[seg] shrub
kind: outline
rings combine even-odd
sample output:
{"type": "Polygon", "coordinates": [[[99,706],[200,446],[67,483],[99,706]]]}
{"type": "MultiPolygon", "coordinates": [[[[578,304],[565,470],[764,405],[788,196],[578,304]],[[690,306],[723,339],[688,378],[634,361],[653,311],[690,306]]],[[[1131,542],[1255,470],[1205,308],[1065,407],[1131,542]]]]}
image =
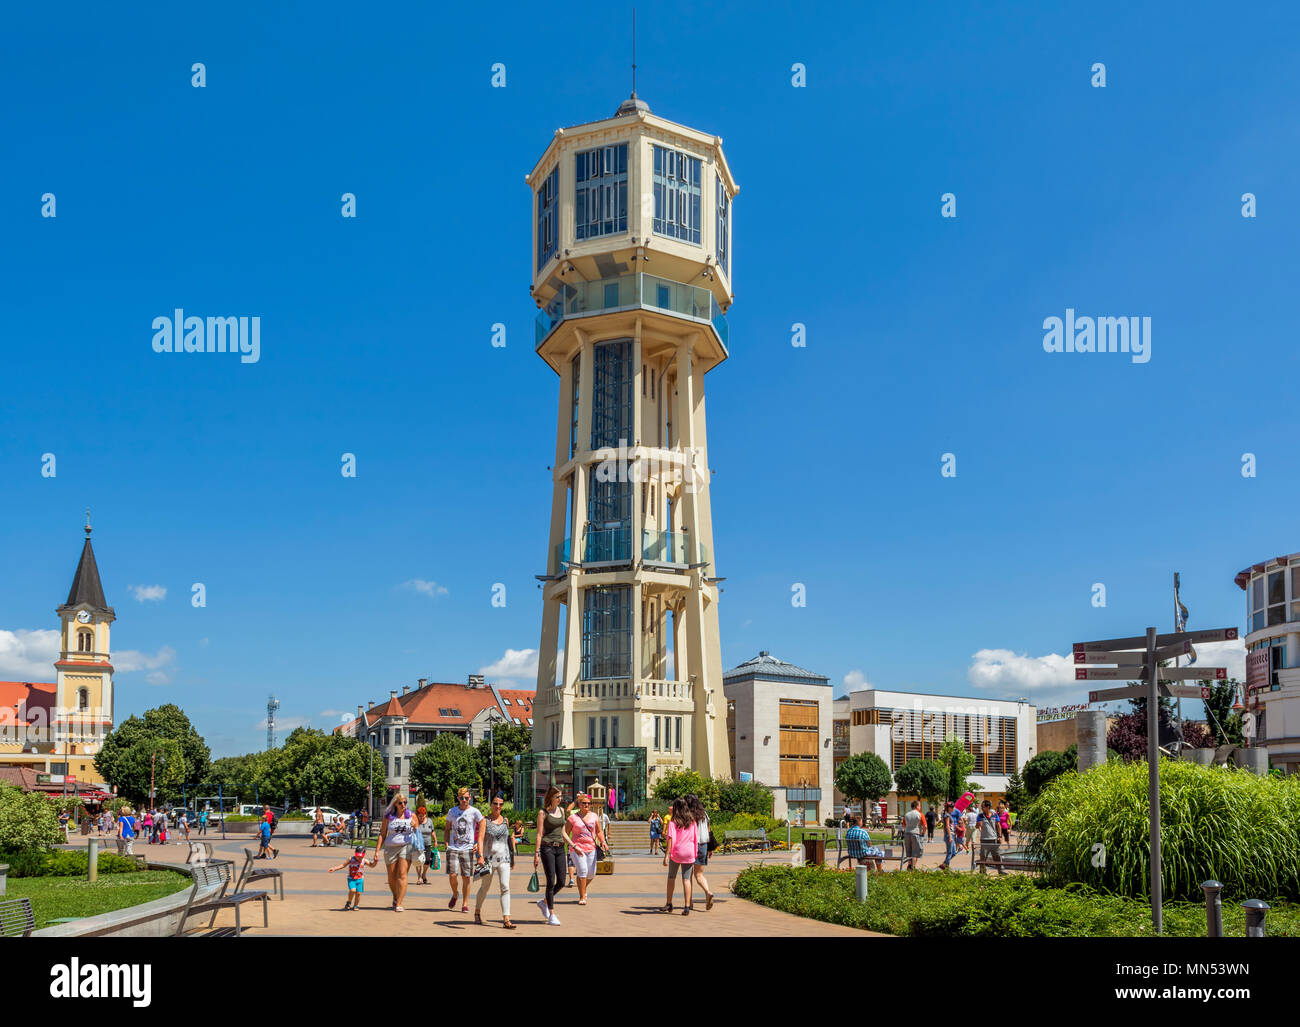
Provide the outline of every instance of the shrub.
{"type": "MultiPolygon", "coordinates": [[[[1202,881],[1213,878],[1224,883],[1224,897],[1300,899],[1300,779],[1259,777],[1246,771],[1165,760],[1160,765],[1163,891],[1167,898],[1203,902],[1202,881]]],[[[1101,891],[1133,896],[1149,895],[1148,764],[1113,761],[1082,774],[1067,772],[1050,782],[1018,820],[1018,829],[1031,833],[1031,847],[1048,860],[1048,876],[1053,883],[1083,882],[1101,891]]]]}
{"type": "MultiPolygon", "coordinates": [[[[74,851],[60,850],[51,852],[0,852],[0,863],[7,863],[10,867],[8,875],[15,878],[36,877],[83,877],[87,875],[88,858],[85,850],[74,851]]],[[[100,873],[107,874],[132,872],[138,869],[134,860],[109,852],[101,852],[98,856],[97,865],[100,873]]]]}
{"type": "Polygon", "coordinates": [[[40,793],[23,793],[8,788],[0,797],[0,850],[20,852],[37,852],[50,849],[63,839],[56,808],[40,793]]]}

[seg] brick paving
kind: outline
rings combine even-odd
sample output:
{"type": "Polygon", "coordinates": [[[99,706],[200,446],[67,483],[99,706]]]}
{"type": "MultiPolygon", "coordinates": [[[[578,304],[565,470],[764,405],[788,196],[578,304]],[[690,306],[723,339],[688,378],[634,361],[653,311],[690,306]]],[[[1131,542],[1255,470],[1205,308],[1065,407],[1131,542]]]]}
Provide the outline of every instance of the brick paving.
{"type": "MultiPolygon", "coordinates": [[[[738,898],[729,892],[730,881],[749,863],[789,862],[790,853],[713,855],[706,873],[716,896],[713,910],[705,912],[703,895],[697,895],[694,912],[682,916],[680,878],[674,899],[678,911],[670,915],[658,911],[665,898],[666,871],[659,856],[616,855],[614,875],[596,877],[585,906],[577,906],[577,888],[564,888],[556,897],[560,927],[546,925],[535,901],[541,895],[525,891],[532,868],[532,854],[521,854],[512,883],[512,920],[520,929],[510,932],[501,928],[501,908],[494,888],[483,905],[484,926],[474,924],[472,896],[468,914],[447,909],[450,892],[445,869],[429,873],[430,885],[418,886],[412,873],[403,912],[393,912],[382,861],[366,872],[366,891],[359,911],[342,912],[346,889],[345,874],[325,872],[350,856],[350,847],[311,848],[308,838],[284,837],[281,841],[279,858],[267,864],[284,872],[285,900],[270,901],[270,929],[247,928],[247,935],[416,937],[469,934],[505,938],[550,936],[703,937],[799,936],[889,937],[782,913],[738,898]]],[[[248,839],[222,838],[210,836],[216,858],[230,858],[242,866],[248,839]]],[[[159,846],[142,846],[151,859],[163,859],[184,851],[171,845],[166,856],[159,846]]],[[[233,925],[233,913],[223,912],[217,918],[216,927],[233,925]]],[[[260,925],[260,915],[243,917],[260,925]]],[[[942,860],[942,844],[933,862],[942,860]]]]}

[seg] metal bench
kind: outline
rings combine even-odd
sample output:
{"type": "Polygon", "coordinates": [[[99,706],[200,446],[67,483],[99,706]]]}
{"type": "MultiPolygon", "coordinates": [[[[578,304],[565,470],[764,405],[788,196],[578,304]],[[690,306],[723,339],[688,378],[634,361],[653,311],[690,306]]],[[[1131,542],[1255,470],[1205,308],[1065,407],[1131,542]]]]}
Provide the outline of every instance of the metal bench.
{"type": "Polygon", "coordinates": [[[25,897],[19,899],[0,901],[0,937],[29,937],[35,928],[35,919],[30,899],[25,897]]]}
{"type": "Polygon", "coordinates": [[[235,886],[237,892],[256,882],[267,880],[272,881],[280,899],[284,900],[283,874],[281,870],[264,867],[258,867],[255,861],[255,852],[250,848],[244,848],[245,862],[235,886]]]}
{"type": "Polygon", "coordinates": [[[747,830],[725,830],[722,848],[724,855],[740,844],[747,846],[751,843],[757,843],[758,851],[767,851],[771,849],[771,845],[763,828],[747,830]]]}
{"type": "Polygon", "coordinates": [[[185,861],[187,865],[207,862],[211,862],[214,857],[214,851],[212,843],[205,841],[190,841],[189,845],[190,851],[185,861]]]}
{"type": "Polygon", "coordinates": [[[217,914],[221,909],[233,909],[235,913],[234,937],[242,935],[240,912],[242,904],[249,901],[262,900],[265,927],[269,927],[268,894],[264,891],[227,893],[233,878],[233,862],[226,860],[215,860],[208,863],[194,865],[192,869],[194,884],[185,908],[178,921],[176,937],[182,936],[188,917],[210,911],[211,915],[207,930],[211,931],[217,914]],[[195,901],[199,891],[217,884],[221,886],[216,894],[201,901],[195,901]]]}

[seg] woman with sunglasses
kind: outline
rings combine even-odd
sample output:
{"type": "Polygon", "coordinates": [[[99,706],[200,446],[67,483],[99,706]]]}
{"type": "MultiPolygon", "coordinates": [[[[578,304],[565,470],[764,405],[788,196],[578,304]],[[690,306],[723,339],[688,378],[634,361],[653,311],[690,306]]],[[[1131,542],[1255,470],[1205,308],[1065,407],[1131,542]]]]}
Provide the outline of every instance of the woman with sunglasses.
{"type": "Polygon", "coordinates": [[[598,817],[591,809],[591,798],[582,793],[578,797],[578,811],[570,813],[567,823],[571,840],[570,858],[576,872],[579,899],[578,904],[585,905],[588,888],[596,873],[597,847],[608,848],[598,817]]]}
{"type": "Polygon", "coordinates": [[[503,815],[504,801],[502,797],[494,797],[491,801],[489,814],[484,823],[484,839],[483,862],[489,870],[483,876],[476,900],[475,911],[475,923],[482,925],[481,911],[488,894],[493,876],[497,877],[503,916],[503,928],[513,930],[516,926],[510,920],[510,876],[514,863],[515,854],[513,834],[509,823],[503,815]]]}
{"type": "Polygon", "coordinates": [[[546,792],[543,807],[538,813],[536,825],[536,848],[534,856],[534,869],[543,868],[546,882],[544,898],[537,900],[537,905],[549,924],[557,926],[561,924],[554,912],[554,899],[557,892],[565,886],[566,846],[571,840],[567,828],[567,816],[560,804],[562,794],[561,789],[553,785],[546,792]]]}
{"type": "Polygon", "coordinates": [[[418,838],[418,828],[414,815],[409,812],[407,798],[398,792],[389,804],[382,822],[377,847],[377,855],[370,860],[372,866],[377,863],[378,853],[382,852],[386,867],[390,890],[393,896],[393,910],[402,913],[410,864],[415,856],[415,848],[418,838]]]}

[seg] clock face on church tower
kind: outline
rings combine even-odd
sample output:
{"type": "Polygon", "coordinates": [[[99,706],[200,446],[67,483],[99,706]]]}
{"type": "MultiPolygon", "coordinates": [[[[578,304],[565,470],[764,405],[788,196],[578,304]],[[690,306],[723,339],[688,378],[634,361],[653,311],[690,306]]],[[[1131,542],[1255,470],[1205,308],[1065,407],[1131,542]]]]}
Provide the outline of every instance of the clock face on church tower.
{"type": "Polygon", "coordinates": [[[78,622],[84,624],[89,623],[91,619],[91,615],[89,611],[83,610],[77,614],[76,619],[78,622]]]}

